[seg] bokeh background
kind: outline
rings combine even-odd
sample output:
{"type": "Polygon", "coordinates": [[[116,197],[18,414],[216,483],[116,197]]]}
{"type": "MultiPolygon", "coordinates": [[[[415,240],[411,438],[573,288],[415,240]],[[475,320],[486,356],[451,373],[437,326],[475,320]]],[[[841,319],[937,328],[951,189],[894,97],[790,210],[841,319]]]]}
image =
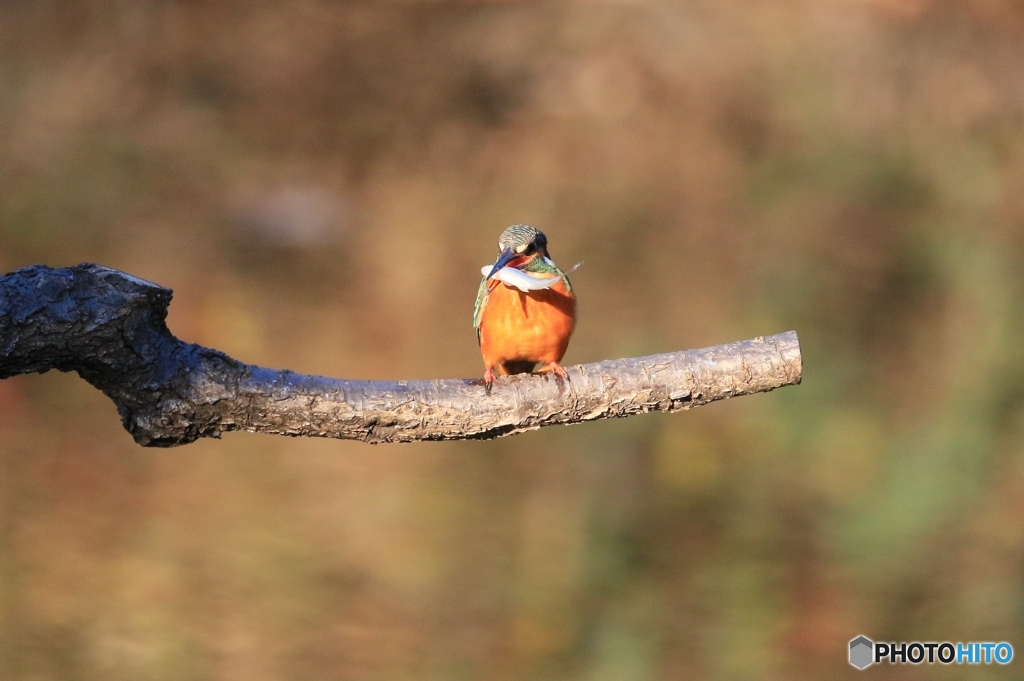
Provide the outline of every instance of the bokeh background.
{"type": "MultiPolygon", "coordinates": [[[[483,371],[470,322],[480,266],[493,260],[502,228],[524,221],[544,229],[561,266],[586,261],[573,277],[582,309],[567,364],[696,347],[796,329],[804,344],[804,385],[683,412],[547,430],[498,441],[385,446],[237,434],[172,450],[139,449],[121,428],[113,405],[74,375],[23,376],[0,382],[0,678],[13,680],[280,679],[860,679],[846,661],[846,642],[860,633],[877,640],[1008,641],[1024,652],[1024,11],[1012,0],[661,0],[605,2],[333,1],[7,0],[0,2],[0,269],[96,261],[175,289],[168,325],[180,337],[261,365],[350,378],[474,377],[483,371]]],[[[870,678],[1019,678],[1020,658],[1007,668],[873,668],[870,678]]]]}

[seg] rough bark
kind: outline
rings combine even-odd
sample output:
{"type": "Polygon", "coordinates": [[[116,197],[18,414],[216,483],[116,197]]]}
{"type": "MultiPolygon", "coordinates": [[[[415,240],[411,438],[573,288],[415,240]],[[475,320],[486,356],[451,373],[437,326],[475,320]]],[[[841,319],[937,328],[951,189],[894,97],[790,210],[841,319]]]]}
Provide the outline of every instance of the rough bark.
{"type": "Polygon", "coordinates": [[[568,367],[568,382],[549,376],[498,377],[488,397],[480,380],[367,381],[335,379],[246,365],[218,351],[180,341],[168,331],[165,321],[171,290],[115,270],[87,263],[69,268],[27,267],[0,278],[0,378],[53,369],[76,372],[114,401],[127,431],[143,446],[176,446],[232,430],[361,440],[369,443],[496,438],[556,424],[569,424],[654,411],[678,411],[726,398],[800,383],[801,355],[795,331],[707,348],[568,367]]]}

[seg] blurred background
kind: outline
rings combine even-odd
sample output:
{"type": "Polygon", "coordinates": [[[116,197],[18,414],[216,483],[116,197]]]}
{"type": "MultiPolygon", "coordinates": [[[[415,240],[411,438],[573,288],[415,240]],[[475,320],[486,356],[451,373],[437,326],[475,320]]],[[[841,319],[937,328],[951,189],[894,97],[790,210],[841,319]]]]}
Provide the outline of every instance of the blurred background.
{"type": "MultiPolygon", "coordinates": [[[[876,640],[1009,641],[1024,656],[1024,11],[1012,0],[457,2],[6,0],[0,4],[0,270],[95,261],[175,289],[168,325],[176,335],[259,365],[348,378],[477,377],[483,370],[470,321],[481,266],[494,260],[499,232],[517,221],[541,227],[562,267],[586,261],[574,275],[581,316],[566,364],[698,347],[796,329],[804,345],[804,385],[684,412],[544,430],[504,440],[388,446],[236,434],[171,450],[143,450],[121,429],[113,404],[74,375],[23,376],[0,382],[0,678],[13,680],[278,679],[854,679],[846,643],[860,633],[876,640]]],[[[1019,678],[1017,659],[1008,667],[884,667],[862,672],[876,678],[1019,678]]]]}

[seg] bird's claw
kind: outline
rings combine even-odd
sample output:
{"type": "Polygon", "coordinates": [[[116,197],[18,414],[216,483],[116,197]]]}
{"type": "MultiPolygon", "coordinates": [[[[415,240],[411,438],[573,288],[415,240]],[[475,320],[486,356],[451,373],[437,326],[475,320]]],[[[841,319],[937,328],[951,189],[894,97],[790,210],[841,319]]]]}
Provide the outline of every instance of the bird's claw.
{"type": "Polygon", "coordinates": [[[556,362],[551,362],[540,369],[537,373],[542,374],[552,373],[555,374],[556,378],[568,381],[569,379],[567,372],[561,365],[556,362]]]}

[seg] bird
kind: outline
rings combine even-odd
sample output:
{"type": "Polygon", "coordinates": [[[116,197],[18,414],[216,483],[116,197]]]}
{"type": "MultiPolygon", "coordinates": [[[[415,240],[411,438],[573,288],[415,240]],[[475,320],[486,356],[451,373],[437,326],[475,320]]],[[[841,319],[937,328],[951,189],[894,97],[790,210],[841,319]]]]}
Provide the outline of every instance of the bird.
{"type": "Polygon", "coordinates": [[[576,323],[576,296],[568,277],[551,259],[544,233],[529,225],[515,224],[504,230],[498,241],[499,255],[494,264],[483,267],[474,313],[474,325],[485,368],[483,381],[486,393],[490,394],[495,374],[506,375],[532,372],[538,364],[542,365],[537,373],[553,373],[561,379],[568,379],[565,369],[559,364],[565,353],[576,323]]]}

